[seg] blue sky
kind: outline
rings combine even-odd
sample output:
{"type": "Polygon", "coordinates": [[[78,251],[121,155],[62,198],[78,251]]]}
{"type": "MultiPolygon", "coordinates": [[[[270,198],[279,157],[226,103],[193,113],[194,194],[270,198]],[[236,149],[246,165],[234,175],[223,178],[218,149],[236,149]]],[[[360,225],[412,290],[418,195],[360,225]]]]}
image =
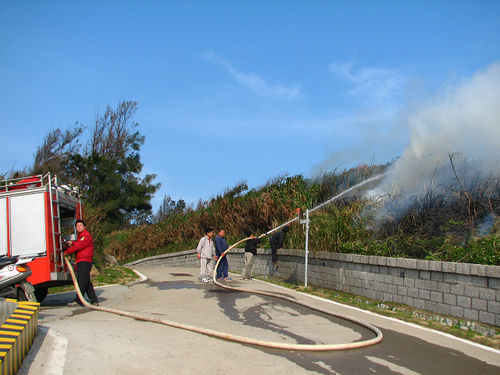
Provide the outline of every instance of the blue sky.
{"type": "Polygon", "coordinates": [[[139,104],[136,120],[147,140],[141,152],[145,173],[155,173],[162,186],[153,203],[157,207],[164,195],[196,203],[200,198],[207,199],[244,180],[252,187],[258,187],[269,179],[286,173],[312,176],[320,171],[351,167],[362,163],[387,162],[400,155],[410,140],[405,114],[435,94],[500,60],[500,1],[207,1],[53,1],[0,1],[0,173],[31,165],[34,152],[50,129],[71,127],[77,121],[91,127],[96,116],[123,100],[137,100],[139,104]]]}

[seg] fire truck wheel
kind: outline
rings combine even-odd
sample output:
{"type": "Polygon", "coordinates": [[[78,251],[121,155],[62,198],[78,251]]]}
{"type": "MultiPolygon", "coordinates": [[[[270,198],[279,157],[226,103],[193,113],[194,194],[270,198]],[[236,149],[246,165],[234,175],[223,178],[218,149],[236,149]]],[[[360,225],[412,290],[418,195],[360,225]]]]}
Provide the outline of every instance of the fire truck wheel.
{"type": "Polygon", "coordinates": [[[41,303],[44,300],[48,293],[48,288],[46,287],[35,287],[35,297],[36,295],[37,302],[41,303]]]}

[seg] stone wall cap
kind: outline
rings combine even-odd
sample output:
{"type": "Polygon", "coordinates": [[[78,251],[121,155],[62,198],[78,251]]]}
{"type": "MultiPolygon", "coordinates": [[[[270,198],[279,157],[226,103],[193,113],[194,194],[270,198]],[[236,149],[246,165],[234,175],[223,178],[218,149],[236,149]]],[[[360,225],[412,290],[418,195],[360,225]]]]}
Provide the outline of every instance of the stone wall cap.
{"type": "Polygon", "coordinates": [[[151,261],[168,258],[172,258],[181,256],[185,255],[189,255],[195,253],[197,249],[190,249],[192,250],[187,250],[180,252],[169,253],[152,256],[140,259],[126,264],[127,266],[131,266],[139,264],[146,262],[151,261]]]}
{"type": "Polygon", "coordinates": [[[486,276],[486,267],[483,265],[475,264],[471,264],[470,269],[470,273],[471,275],[480,276],[486,276]]]}
{"type": "Polygon", "coordinates": [[[493,266],[487,265],[489,266],[484,266],[486,271],[486,275],[487,277],[496,278],[500,279],[500,266],[493,266]]]}
{"type": "Polygon", "coordinates": [[[437,271],[441,272],[442,270],[442,263],[444,262],[436,261],[429,261],[429,270],[432,271],[437,271]]]}

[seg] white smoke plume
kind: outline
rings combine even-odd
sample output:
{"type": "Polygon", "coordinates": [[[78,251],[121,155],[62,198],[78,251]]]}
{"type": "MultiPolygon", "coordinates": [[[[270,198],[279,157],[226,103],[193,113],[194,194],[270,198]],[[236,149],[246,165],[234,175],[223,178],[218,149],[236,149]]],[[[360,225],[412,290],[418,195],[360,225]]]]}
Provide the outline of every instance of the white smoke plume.
{"type": "Polygon", "coordinates": [[[395,162],[379,185],[368,193],[368,196],[375,199],[399,193],[404,195],[408,204],[416,196],[422,193],[431,186],[443,188],[454,181],[465,186],[474,179],[500,175],[500,63],[495,63],[467,80],[443,90],[431,101],[408,115],[406,124],[410,130],[410,141],[399,159],[395,162]]]}

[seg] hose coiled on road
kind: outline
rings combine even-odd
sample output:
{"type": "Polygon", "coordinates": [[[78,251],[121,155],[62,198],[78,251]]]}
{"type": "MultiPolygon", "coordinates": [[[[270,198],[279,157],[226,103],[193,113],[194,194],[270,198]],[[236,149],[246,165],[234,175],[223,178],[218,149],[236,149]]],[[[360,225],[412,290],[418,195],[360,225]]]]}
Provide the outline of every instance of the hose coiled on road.
{"type": "MultiPolygon", "coordinates": [[[[226,340],[263,347],[289,350],[308,351],[327,351],[351,349],[369,346],[379,343],[382,340],[383,336],[380,330],[370,324],[359,321],[355,319],[336,314],[317,308],[312,307],[300,302],[284,297],[265,292],[233,288],[221,284],[216,281],[214,275],[214,283],[220,287],[231,290],[257,294],[274,297],[294,303],[328,315],[344,319],[355,323],[367,328],[375,333],[376,337],[368,340],[342,344],[291,344],[267,341],[225,333],[213,330],[170,321],[105,307],[93,305],[89,304],[84,298],[78,285],[73,268],[67,257],[63,257],[70,272],[76,292],[85,307],[93,310],[105,312],[127,317],[143,321],[151,322],[194,332],[226,340]]],[[[237,245],[249,239],[249,237],[237,242],[231,246],[224,252],[224,256],[237,245]]],[[[222,255],[217,262],[216,267],[217,269],[222,255]]]]}

